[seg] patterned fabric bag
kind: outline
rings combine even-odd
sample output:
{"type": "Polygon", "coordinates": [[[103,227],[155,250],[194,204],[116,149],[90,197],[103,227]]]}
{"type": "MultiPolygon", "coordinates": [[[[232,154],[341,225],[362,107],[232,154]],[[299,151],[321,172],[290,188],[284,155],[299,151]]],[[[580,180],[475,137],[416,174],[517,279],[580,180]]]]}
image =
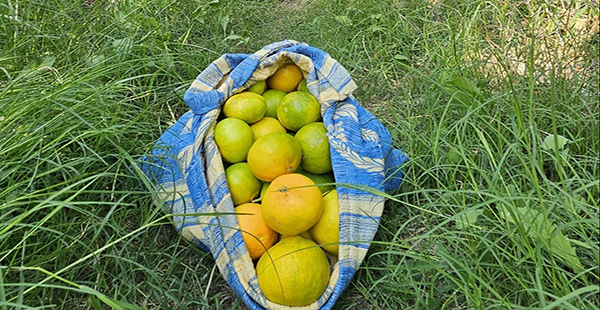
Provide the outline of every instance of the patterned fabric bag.
{"type": "Polygon", "coordinates": [[[319,100],[324,124],[328,132],[333,171],[337,184],[340,227],[339,259],[331,261],[331,276],[327,289],[317,301],[310,305],[294,309],[330,309],[347,286],[364,258],[376,232],[384,205],[384,198],[357,188],[368,187],[387,192],[398,189],[402,175],[398,167],[407,159],[402,151],[392,148],[390,133],[375,117],[362,107],[352,95],[356,87],[347,70],[323,51],[302,43],[287,40],[268,45],[254,54],[226,54],[216,60],[201,72],[184,95],[184,100],[191,109],[160,137],[154,148],[144,159],[142,168],[154,183],[158,201],[172,217],[178,231],[193,244],[211,253],[220,272],[238,296],[252,309],[285,309],[289,308],[268,301],[261,292],[253,263],[244,244],[226,182],[222,160],[214,140],[213,130],[222,105],[227,98],[270,76],[283,64],[293,62],[301,68],[306,79],[309,91],[319,100]]]}

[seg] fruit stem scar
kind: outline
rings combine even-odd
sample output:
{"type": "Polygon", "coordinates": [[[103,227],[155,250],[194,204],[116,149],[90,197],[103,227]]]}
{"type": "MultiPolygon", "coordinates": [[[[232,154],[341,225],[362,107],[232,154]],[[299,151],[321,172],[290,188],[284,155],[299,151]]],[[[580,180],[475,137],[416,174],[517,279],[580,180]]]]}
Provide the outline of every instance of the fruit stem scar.
{"type": "Polygon", "coordinates": [[[287,191],[287,187],[285,186],[282,187],[278,190],[283,193],[287,191]]]}

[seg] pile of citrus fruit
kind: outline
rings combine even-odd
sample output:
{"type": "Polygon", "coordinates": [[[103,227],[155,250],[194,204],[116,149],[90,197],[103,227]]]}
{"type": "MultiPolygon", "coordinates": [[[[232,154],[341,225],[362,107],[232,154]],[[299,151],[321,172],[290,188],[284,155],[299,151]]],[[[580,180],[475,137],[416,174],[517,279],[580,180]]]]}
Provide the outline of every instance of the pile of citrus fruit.
{"type": "Polygon", "coordinates": [[[225,175],[245,243],[251,258],[255,261],[259,285],[266,298],[275,303],[290,306],[301,306],[311,304],[323,294],[329,281],[330,267],[326,252],[337,257],[339,237],[338,202],[329,149],[329,143],[321,117],[320,104],[308,90],[301,69],[294,64],[285,64],[268,78],[253,85],[249,88],[228,98],[222,108],[222,114],[214,129],[214,138],[226,166],[225,175]]]}

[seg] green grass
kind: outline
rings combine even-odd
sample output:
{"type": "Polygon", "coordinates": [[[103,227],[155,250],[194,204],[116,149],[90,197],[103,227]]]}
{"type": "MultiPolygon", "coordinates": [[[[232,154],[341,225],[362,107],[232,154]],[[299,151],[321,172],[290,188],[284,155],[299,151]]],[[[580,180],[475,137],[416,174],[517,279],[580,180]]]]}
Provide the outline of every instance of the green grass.
{"type": "Polygon", "coordinates": [[[252,52],[269,43],[288,38],[303,41],[329,53],[350,71],[359,87],[354,95],[391,130],[395,146],[409,154],[403,186],[389,197],[379,231],[362,266],[334,308],[343,309],[596,309],[600,306],[599,279],[599,168],[600,135],[598,97],[598,5],[592,1],[307,1],[67,1],[0,1],[0,309],[103,309],[121,303],[149,309],[245,309],[214,268],[213,258],[181,239],[160,209],[152,204],[152,192],[134,163],[187,108],[181,97],[197,74],[223,53],[252,52]]]}

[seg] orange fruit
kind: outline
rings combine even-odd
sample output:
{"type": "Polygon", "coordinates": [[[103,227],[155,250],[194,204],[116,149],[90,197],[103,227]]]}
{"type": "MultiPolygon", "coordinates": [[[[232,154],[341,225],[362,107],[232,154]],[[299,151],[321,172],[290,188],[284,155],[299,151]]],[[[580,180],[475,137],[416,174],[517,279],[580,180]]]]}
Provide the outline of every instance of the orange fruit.
{"type": "Polygon", "coordinates": [[[296,131],[305,125],[320,120],[320,104],[310,93],[295,91],[287,94],[280,103],[277,109],[277,117],[282,124],[289,130],[296,131]]]}
{"type": "Polygon", "coordinates": [[[286,133],[278,132],[270,133],[256,140],[248,152],[247,162],[252,173],[259,179],[266,182],[270,182],[277,177],[284,174],[293,173],[300,164],[302,157],[302,150],[298,141],[292,136],[286,133]]]}
{"type": "Polygon", "coordinates": [[[323,123],[321,122],[315,122],[306,125],[299,129],[295,135],[295,137],[302,146],[303,154],[301,165],[303,169],[309,172],[317,174],[321,174],[329,172],[332,170],[329,141],[326,135],[327,131],[323,123]]]}
{"type": "Polygon", "coordinates": [[[319,220],[310,230],[311,236],[313,236],[313,240],[320,245],[321,245],[324,250],[332,254],[337,256],[339,251],[339,206],[336,189],[331,191],[323,197],[324,209],[322,216],[319,220]]]}
{"type": "Polygon", "coordinates": [[[266,81],[264,80],[262,80],[254,84],[247,89],[249,92],[253,92],[258,94],[261,95],[265,91],[266,87],[266,81]]]}
{"type": "Polygon", "coordinates": [[[291,236],[283,239],[268,250],[258,261],[256,268],[259,286],[267,299],[275,303],[288,306],[305,306],[313,303],[323,294],[329,281],[329,272],[330,268],[328,260],[324,252],[312,241],[299,236],[291,236]]]}
{"type": "Polygon", "coordinates": [[[263,212],[263,217],[268,226],[283,235],[296,235],[310,229],[321,217],[323,210],[323,204],[322,193],[312,180],[305,176],[297,173],[292,173],[279,176],[271,182],[262,200],[263,212]]]}
{"type": "Polygon", "coordinates": [[[277,108],[282,99],[287,95],[287,93],[279,90],[274,89],[270,89],[265,91],[262,95],[263,97],[266,101],[267,105],[267,109],[265,115],[265,116],[275,118],[277,118],[277,108]]]}
{"type": "Polygon", "coordinates": [[[242,234],[246,246],[252,260],[258,259],[278,240],[278,234],[269,227],[267,226],[262,217],[261,205],[254,203],[246,203],[236,207],[235,210],[242,234]]]}
{"type": "Polygon", "coordinates": [[[274,89],[280,90],[286,92],[290,92],[296,89],[298,85],[303,78],[303,75],[301,70],[297,65],[293,64],[285,64],[276,71],[272,76],[268,77],[266,81],[269,88],[274,89]]]}
{"type": "Polygon", "coordinates": [[[260,95],[256,93],[247,91],[249,92],[242,92],[234,95],[228,98],[222,108],[223,114],[228,118],[238,118],[250,124],[258,121],[264,117],[267,107],[265,99],[260,95]]]}
{"type": "Polygon", "coordinates": [[[286,128],[276,119],[271,117],[263,117],[261,120],[251,125],[250,126],[253,132],[255,141],[261,137],[269,133],[277,132],[281,132],[283,133],[287,132],[286,128]]]}
{"type": "Polygon", "coordinates": [[[234,205],[238,205],[252,201],[260,192],[263,183],[253,175],[249,168],[247,163],[243,162],[236,163],[228,167],[225,171],[226,178],[229,190],[230,190],[232,200],[234,205]]]}
{"type": "Polygon", "coordinates": [[[236,118],[225,118],[216,124],[214,131],[214,138],[222,157],[225,162],[234,163],[245,161],[249,150],[254,141],[254,135],[249,125],[245,122],[236,118]]]}

